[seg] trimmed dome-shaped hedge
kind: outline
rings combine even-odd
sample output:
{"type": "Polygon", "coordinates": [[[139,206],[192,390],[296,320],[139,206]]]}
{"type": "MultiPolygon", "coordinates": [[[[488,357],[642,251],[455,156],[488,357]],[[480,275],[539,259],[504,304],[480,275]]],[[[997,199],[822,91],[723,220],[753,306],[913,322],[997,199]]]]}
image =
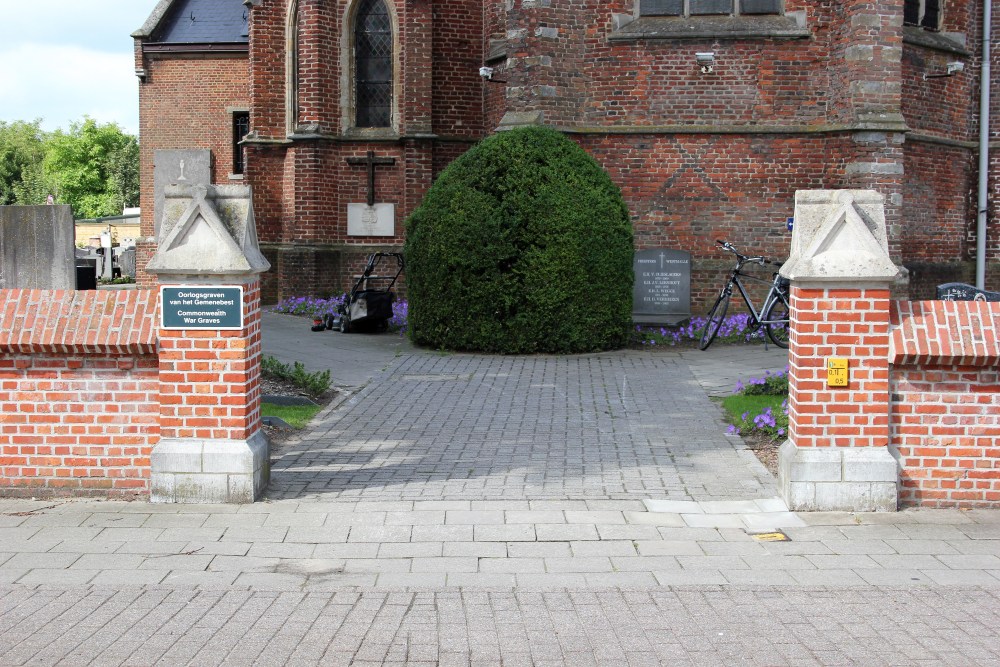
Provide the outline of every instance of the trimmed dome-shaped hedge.
{"type": "Polygon", "coordinates": [[[438,178],[417,210],[408,218],[406,247],[409,334],[416,343],[438,348],[514,354],[545,352],[572,353],[618,348],[625,345],[631,324],[633,275],[632,226],[621,193],[597,162],[575,143],[553,130],[533,126],[491,136],[453,162],[438,178]]]}

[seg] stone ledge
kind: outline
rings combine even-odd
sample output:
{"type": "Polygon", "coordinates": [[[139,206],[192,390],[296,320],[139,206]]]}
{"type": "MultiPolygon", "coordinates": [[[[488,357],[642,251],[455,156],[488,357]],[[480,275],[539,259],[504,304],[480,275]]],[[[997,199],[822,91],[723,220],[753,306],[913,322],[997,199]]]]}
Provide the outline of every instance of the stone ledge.
{"type": "Polygon", "coordinates": [[[806,39],[812,36],[812,32],[790,16],[734,16],[712,17],[664,17],[644,16],[619,26],[608,37],[609,41],[693,39],[806,39]]]}
{"type": "Polygon", "coordinates": [[[918,46],[963,56],[970,56],[973,54],[966,48],[964,34],[934,32],[915,26],[903,26],[903,44],[918,46]]]}

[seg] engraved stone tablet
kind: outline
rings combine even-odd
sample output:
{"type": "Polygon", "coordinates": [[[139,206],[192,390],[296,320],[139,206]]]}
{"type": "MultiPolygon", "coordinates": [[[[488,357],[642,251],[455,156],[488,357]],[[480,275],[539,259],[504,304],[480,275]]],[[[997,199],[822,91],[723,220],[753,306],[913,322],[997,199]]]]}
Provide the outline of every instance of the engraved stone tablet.
{"type": "Polygon", "coordinates": [[[690,293],[691,259],[690,253],[668,249],[649,249],[635,252],[634,261],[633,321],[638,324],[675,324],[690,317],[690,293]]]}
{"type": "Polygon", "coordinates": [[[395,205],[387,203],[377,204],[372,206],[362,203],[348,204],[348,236],[380,236],[395,237],[395,205]]]}

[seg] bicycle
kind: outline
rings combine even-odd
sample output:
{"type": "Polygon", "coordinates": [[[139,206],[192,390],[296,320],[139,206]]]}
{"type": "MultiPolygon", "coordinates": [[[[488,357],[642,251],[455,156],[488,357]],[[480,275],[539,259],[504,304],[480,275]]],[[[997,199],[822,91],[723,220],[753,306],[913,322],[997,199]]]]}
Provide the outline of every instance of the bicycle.
{"type": "Polygon", "coordinates": [[[751,330],[763,327],[771,341],[780,348],[788,348],[790,312],[789,281],[775,272],[770,282],[764,279],[742,272],[743,267],[747,264],[757,264],[763,267],[767,264],[780,265],[780,263],[769,260],[762,256],[751,257],[743,255],[729,242],[717,239],[716,243],[723,249],[736,255],[737,262],[719,296],[709,313],[699,343],[699,348],[704,351],[711,345],[724,321],[735,284],[750,313],[750,323],[751,330]],[[770,284],[770,289],[759,312],[755,307],[740,278],[770,284]]]}

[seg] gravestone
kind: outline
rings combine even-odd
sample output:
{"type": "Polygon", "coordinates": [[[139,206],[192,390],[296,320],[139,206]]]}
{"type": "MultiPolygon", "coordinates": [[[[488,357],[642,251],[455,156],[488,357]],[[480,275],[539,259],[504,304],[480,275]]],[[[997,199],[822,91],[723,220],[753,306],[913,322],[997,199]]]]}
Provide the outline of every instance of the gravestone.
{"type": "Polygon", "coordinates": [[[159,239],[161,232],[161,224],[164,212],[164,192],[167,185],[189,186],[206,185],[211,184],[211,165],[212,155],[210,150],[192,149],[188,150],[154,150],[154,224],[155,236],[159,239]]]}
{"type": "Polygon", "coordinates": [[[936,297],[939,300],[952,301],[970,301],[993,302],[1000,302],[1000,292],[993,292],[979,289],[971,285],[960,283],[948,283],[937,286],[936,297]]]}
{"type": "Polygon", "coordinates": [[[76,288],[75,227],[71,206],[44,205],[40,206],[0,206],[0,289],[24,288],[31,289],[53,289],[72,290],[76,288]]]}
{"type": "Polygon", "coordinates": [[[637,324],[663,325],[668,324],[676,324],[691,316],[690,300],[691,254],[684,251],[660,248],[637,251],[634,258],[633,322],[637,324]]]}

